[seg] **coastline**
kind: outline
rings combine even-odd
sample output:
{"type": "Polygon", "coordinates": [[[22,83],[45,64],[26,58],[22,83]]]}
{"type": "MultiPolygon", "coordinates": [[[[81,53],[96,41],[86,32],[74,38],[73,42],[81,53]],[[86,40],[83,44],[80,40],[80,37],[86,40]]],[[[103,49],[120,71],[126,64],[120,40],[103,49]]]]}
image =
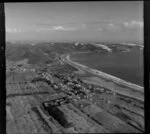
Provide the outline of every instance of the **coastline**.
{"type": "MultiPolygon", "coordinates": [[[[88,72],[97,76],[100,78],[104,79],[105,80],[110,81],[120,86],[122,86],[130,89],[130,91],[135,92],[139,92],[142,96],[144,93],[144,87],[131,83],[119,78],[115,77],[111,75],[95,69],[92,69],[86,66],[70,60],[70,56],[69,54],[67,55],[63,55],[62,57],[63,61],[78,69],[79,70],[88,72]]],[[[132,94],[133,95],[128,94],[130,93],[124,93],[129,95],[126,95],[131,97],[132,95],[132,97],[137,98],[137,97],[132,94]]],[[[140,98],[137,99],[142,99],[140,100],[144,101],[144,97],[140,98]]]]}

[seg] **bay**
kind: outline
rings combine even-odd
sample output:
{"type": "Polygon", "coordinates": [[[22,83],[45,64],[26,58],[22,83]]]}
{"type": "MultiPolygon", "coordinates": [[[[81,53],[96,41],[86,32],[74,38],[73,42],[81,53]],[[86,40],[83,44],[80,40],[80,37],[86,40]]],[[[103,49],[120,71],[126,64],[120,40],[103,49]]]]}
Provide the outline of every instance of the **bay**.
{"type": "Polygon", "coordinates": [[[109,74],[127,81],[138,85],[143,86],[143,64],[143,50],[139,48],[132,48],[130,52],[115,52],[102,54],[100,53],[83,53],[73,54],[70,56],[71,60],[87,66],[91,68],[96,69],[109,74]]]}

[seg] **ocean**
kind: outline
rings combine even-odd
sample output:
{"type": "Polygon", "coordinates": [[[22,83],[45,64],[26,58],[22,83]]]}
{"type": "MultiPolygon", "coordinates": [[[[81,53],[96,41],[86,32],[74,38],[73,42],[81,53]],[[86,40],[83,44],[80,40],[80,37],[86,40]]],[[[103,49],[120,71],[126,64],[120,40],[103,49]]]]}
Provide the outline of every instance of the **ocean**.
{"type": "Polygon", "coordinates": [[[139,48],[133,48],[132,47],[131,52],[115,52],[102,54],[98,53],[82,53],[74,54],[70,55],[71,60],[79,63],[94,69],[96,69],[114,76],[122,79],[129,82],[142,86],[144,85],[143,82],[143,67],[144,69],[143,62],[143,50],[139,48]]]}

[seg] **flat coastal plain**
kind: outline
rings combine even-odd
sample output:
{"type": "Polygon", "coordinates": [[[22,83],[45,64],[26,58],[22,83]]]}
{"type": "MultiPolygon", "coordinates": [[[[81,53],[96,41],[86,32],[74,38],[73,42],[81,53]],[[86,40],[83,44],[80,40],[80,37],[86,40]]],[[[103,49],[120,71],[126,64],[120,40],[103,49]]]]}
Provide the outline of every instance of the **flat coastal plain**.
{"type": "MultiPolygon", "coordinates": [[[[142,133],[145,131],[144,116],[144,91],[142,87],[139,87],[115,78],[112,76],[109,80],[109,75],[104,74],[104,73],[87,67],[72,61],[69,57],[68,54],[52,53],[47,52],[47,48],[40,52],[40,48],[31,48],[26,50],[30,52],[29,56],[23,60],[15,61],[7,61],[6,80],[6,87],[7,91],[6,102],[6,110],[7,114],[6,118],[7,134],[36,133],[51,134],[60,133],[142,133]],[[48,108],[49,109],[42,107],[45,102],[50,104],[48,108]],[[38,56],[42,56],[38,59],[30,50],[32,49],[38,56]],[[49,55],[48,56],[42,53],[45,50],[49,55]],[[44,59],[46,60],[45,55],[48,60],[45,64],[44,59]],[[35,59],[37,59],[36,64],[29,64],[30,63],[35,63],[35,59]],[[65,97],[66,101],[60,101],[65,97]],[[40,64],[42,60],[44,63],[40,64]],[[55,101],[55,103],[51,102],[55,101]]],[[[17,55],[17,58],[22,57],[17,55]]],[[[57,47],[55,51],[58,51],[57,47]]]]}
{"type": "Polygon", "coordinates": [[[114,91],[115,92],[126,96],[131,97],[144,101],[144,88],[135,84],[130,83],[123,80],[110,75],[100,71],[88,68],[88,67],[72,61],[71,62],[70,57],[68,54],[64,60],[67,63],[77,68],[79,71],[75,72],[80,75],[81,75],[84,80],[84,81],[89,83],[98,85],[103,86],[109,89],[114,91]],[[89,77],[87,76],[83,78],[84,74],[85,76],[87,72],[88,73],[95,75],[89,77]]]}

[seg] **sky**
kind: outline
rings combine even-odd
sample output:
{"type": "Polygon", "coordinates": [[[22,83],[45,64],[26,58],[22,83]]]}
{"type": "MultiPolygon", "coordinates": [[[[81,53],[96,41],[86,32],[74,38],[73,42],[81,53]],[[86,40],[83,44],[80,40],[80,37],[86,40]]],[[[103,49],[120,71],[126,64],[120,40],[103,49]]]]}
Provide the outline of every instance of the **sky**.
{"type": "Polygon", "coordinates": [[[23,3],[5,3],[5,8],[6,40],[9,41],[53,41],[64,42],[68,41],[70,42],[74,41],[83,42],[126,42],[143,43],[143,1],[112,1],[108,2],[100,1],[94,2],[90,2],[39,2],[33,3],[29,2],[23,3]]]}

